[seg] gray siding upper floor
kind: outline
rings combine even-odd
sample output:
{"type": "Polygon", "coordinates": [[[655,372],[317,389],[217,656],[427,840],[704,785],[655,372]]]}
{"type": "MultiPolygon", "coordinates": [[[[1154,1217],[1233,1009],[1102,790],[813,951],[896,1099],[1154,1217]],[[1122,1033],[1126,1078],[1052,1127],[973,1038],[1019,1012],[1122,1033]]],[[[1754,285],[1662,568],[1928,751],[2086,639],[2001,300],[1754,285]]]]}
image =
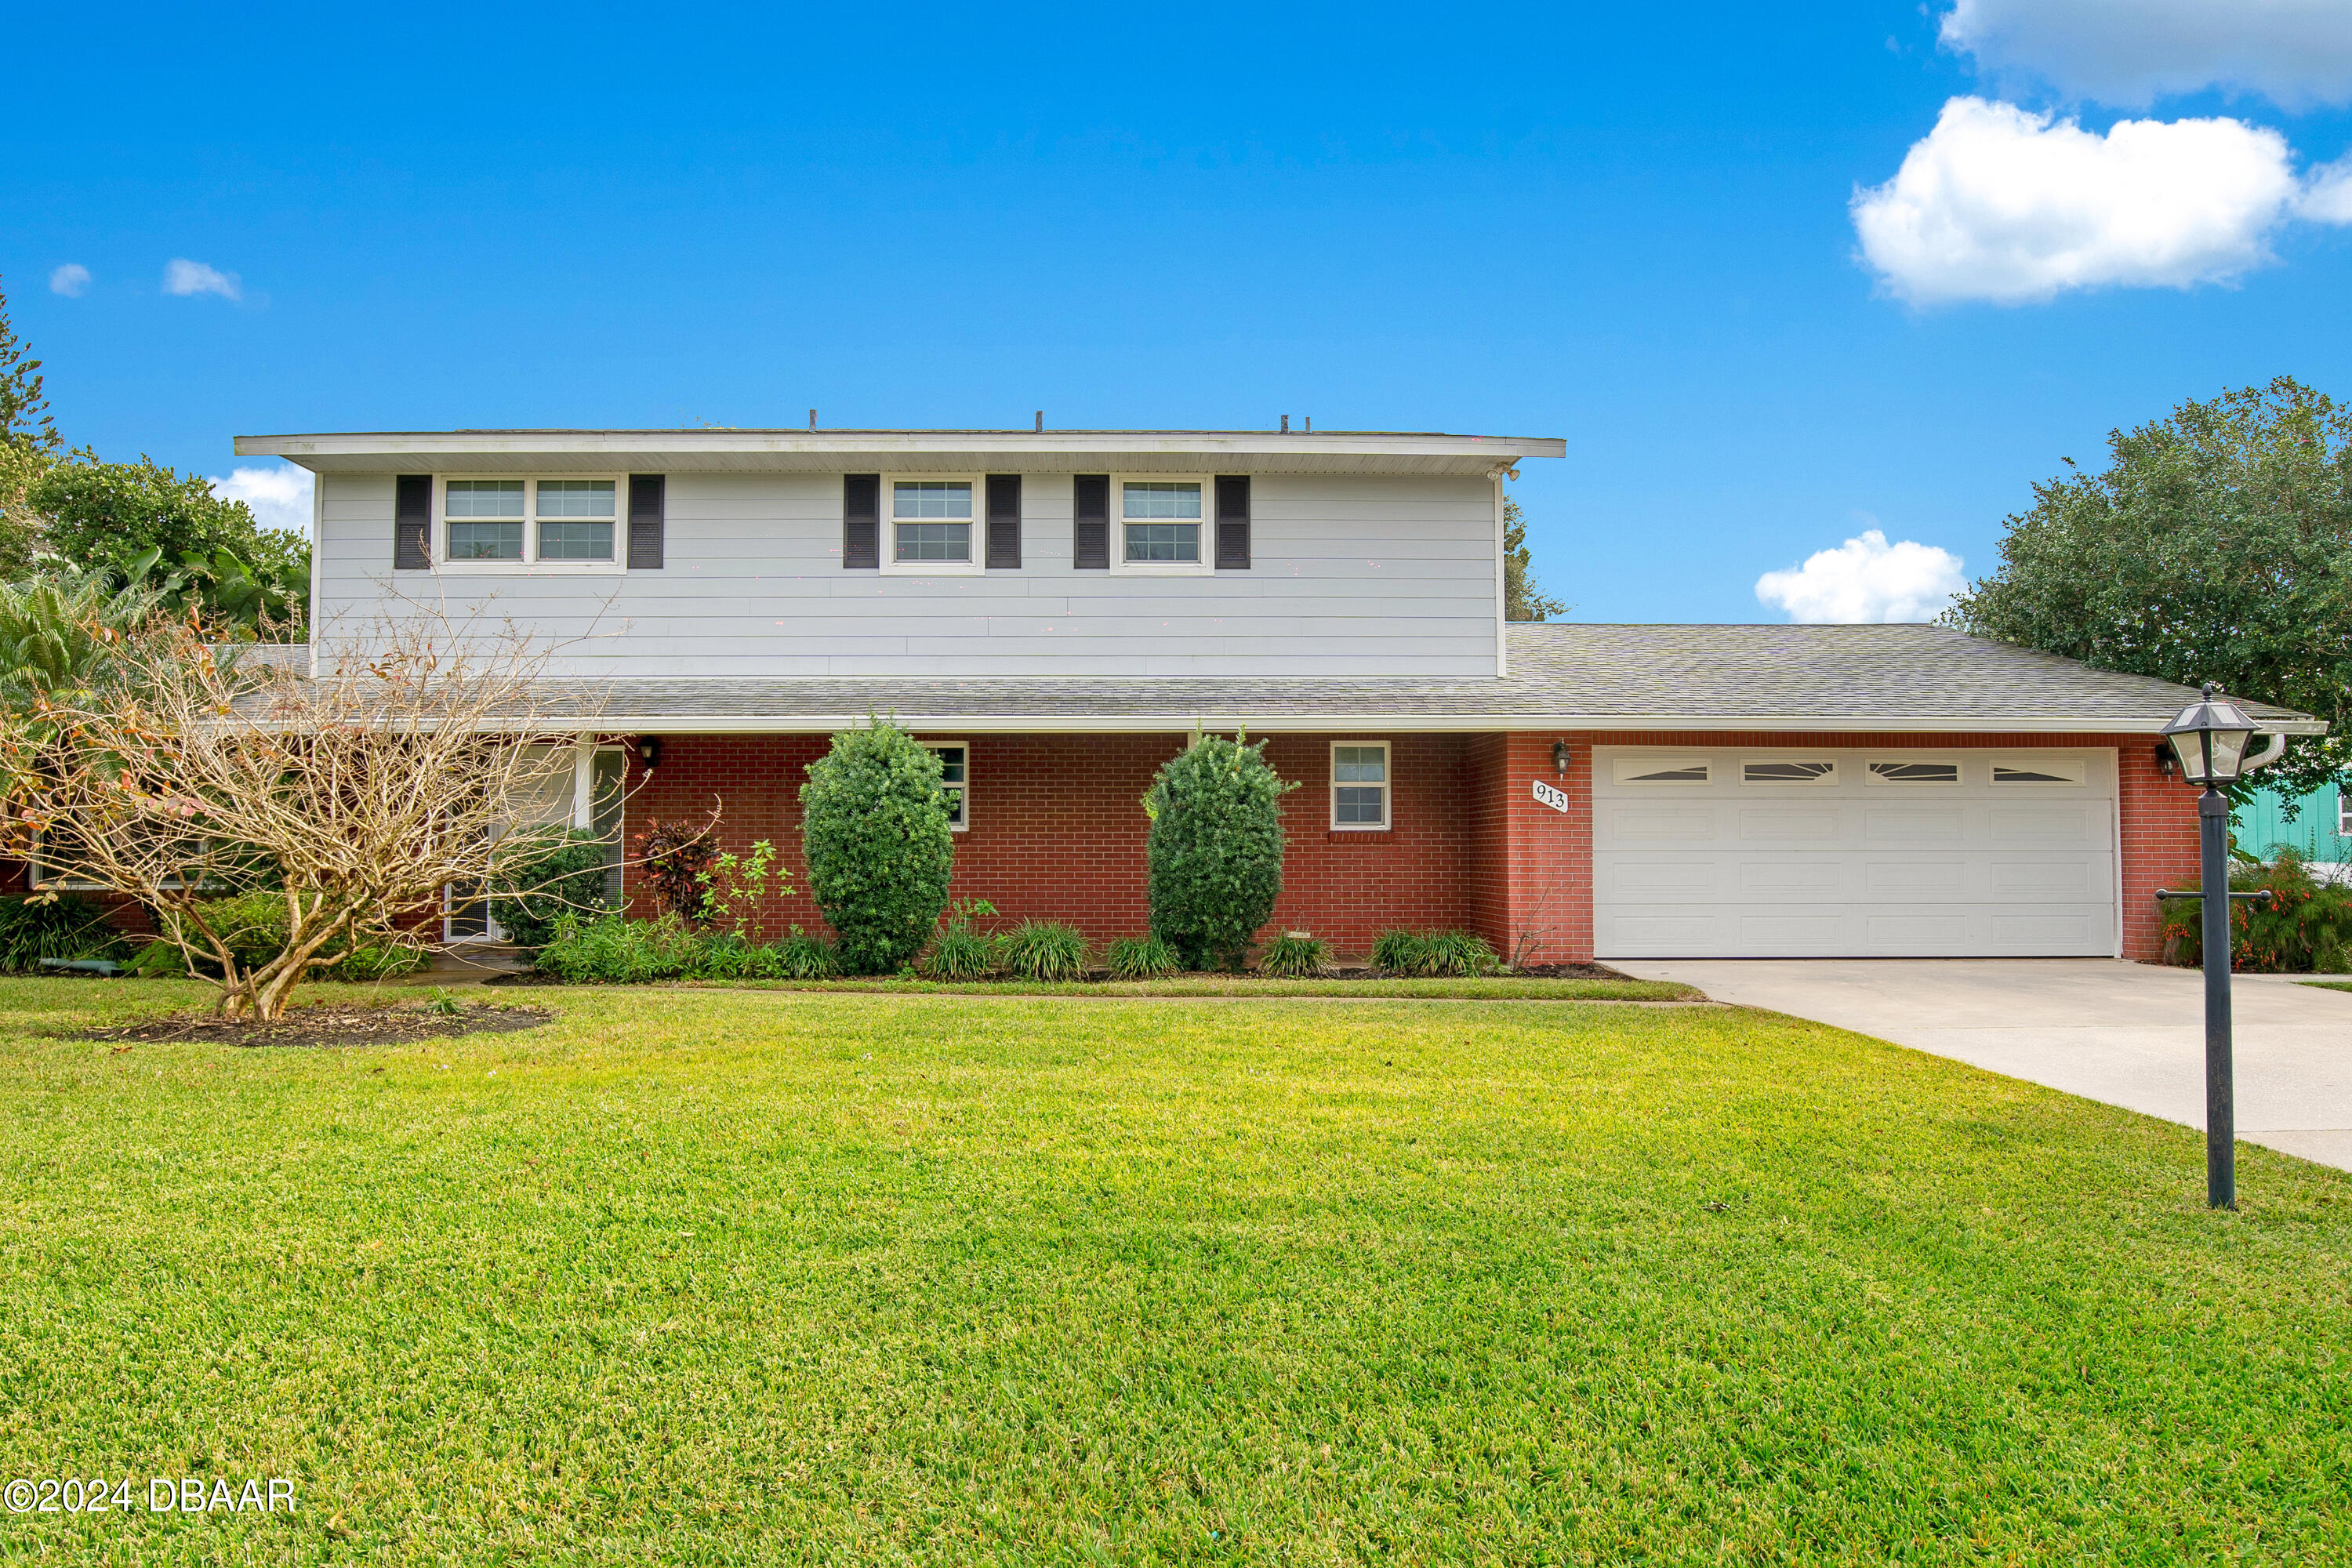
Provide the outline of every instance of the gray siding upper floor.
{"type": "Polygon", "coordinates": [[[582,574],[393,570],[394,475],[322,475],[313,637],[324,647],[404,604],[437,604],[455,618],[479,616],[530,632],[562,672],[616,676],[1494,675],[1498,642],[1495,497],[1487,479],[1259,474],[1253,481],[1253,566],[1248,570],[1170,577],[1072,567],[1072,477],[1033,473],[1024,479],[1024,566],[968,575],[913,575],[842,568],[842,484],[839,475],[686,472],[667,476],[665,565],[661,570],[582,574]]]}

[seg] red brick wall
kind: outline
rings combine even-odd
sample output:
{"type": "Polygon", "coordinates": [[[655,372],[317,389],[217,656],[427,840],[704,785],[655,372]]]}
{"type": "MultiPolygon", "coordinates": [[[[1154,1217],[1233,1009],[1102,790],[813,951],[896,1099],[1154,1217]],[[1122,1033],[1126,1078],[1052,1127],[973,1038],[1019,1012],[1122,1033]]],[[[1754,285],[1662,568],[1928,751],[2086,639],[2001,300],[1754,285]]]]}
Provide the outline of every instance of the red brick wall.
{"type": "MultiPolygon", "coordinates": [[[[1066,921],[1098,942],[1144,933],[1148,921],[1141,796],[1160,765],[1186,743],[1177,735],[962,737],[942,733],[923,739],[966,741],[971,755],[970,828],[957,835],[952,897],[986,899],[1006,918],[1066,921]]],[[[1265,754],[1279,774],[1301,785],[1283,800],[1289,841],[1285,892],[1268,929],[1310,929],[1343,953],[1363,953],[1377,931],[1394,924],[1430,929],[1470,924],[1466,756],[1473,736],[1391,737],[1391,829],[1383,833],[1329,831],[1329,737],[1285,735],[1273,738],[1265,754]]],[[[793,922],[821,931],[800,854],[798,791],[806,767],[828,748],[825,737],[666,736],[653,773],[633,767],[626,831],[633,839],[649,818],[699,817],[721,803],[721,845],[740,851],[761,837],[774,842],[800,892],[781,904],[764,933],[772,937],[793,922]]]]}
{"type": "Polygon", "coordinates": [[[2176,772],[2168,779],[2158,763],[2152,737],[2123,741],[2118,746],[2124,949],[2125,956],[2147,962],[2160,958],[2162,944],[2155,893],[2159,888],[2192,886],[2200,868],[2197,807],[2200,791],[2181,781],[2176,772]]]}
{"type": "MultiPolygon", "coordinates": [[[[1284,801],[1290,842],[1285,892],[1268,929],[1310,929],[1345,953],[1363,953],[1379,929],[1467,927],[1532,963],[1580,962],[1591,956],[1591,754],[1594,744],[1757,748],[1824,743],[1822,735],[1767,732],[1591,731],[1391,737],[1391,830],[1380,834],[1328,830],[1328,736],[1276,735],[1266,751],[1278,773],[1302,785],[1284,801]],[[1536,778],[1563,787],[1572,805],[1563,816],[1532,798],[1536,778]],[[1552,745],[1564,738],[1571,747],[1568,777],[1554,774],[1552,745]]],[[[988,899],[1009,921],[1030,917],[1068,921],[1099,942],[1147,929],[1141,795],[1158,766],[1184,742],[1164,735],[962,737],[971,748],[971,829],[957,836],[954,897],[988,899]]],[[[826,750],[824,737],[666,737],[654,775],[633,773],[628,829],[633,837],[649,817],[698,816],[723,801],[721,843],[739,850],[762,837],[774,842],[801,891],[780,905],[764,935],[793,923],[822,931],[800,861],[798,790],[805,766],[826,750]]],[[[2152,892],[2196,868],[2195,792],[2158,773],[2149,739],[2094,735],[1859,734],[1834,736],[1842,748],[2118,748],[2126,954],[2154,959],[2159,948],[2152,892]]]]}

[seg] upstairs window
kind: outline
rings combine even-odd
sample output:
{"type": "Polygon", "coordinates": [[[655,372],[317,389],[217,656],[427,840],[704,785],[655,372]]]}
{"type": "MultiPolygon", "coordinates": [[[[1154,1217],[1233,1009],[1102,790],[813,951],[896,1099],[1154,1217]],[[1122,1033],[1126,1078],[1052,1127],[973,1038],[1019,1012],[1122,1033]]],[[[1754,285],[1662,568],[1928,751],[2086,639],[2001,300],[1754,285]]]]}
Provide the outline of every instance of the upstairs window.
{"type": "Polygon", "coordinates": [[[614,553],[616,482],[610,479],[559,479],[536,482],[539,559],[610,562],[614,553]]]}
{"type": "Polygon", "coordinates": [[[1334,831],[1381,831],[1390,827],[1390,749],[1384,742],[1353,741],[1334,742],[1331,749],[1332,803],[1330,826],[1334,831]]]}
{"type": "Polygon", "coordinates": [[[1212,563],[1204,553],[1203,538],[1207,482],[1202,479],[1120,478],[1115,481],[1118,531],[1114,563],[1122,570],[1180,574],[1211,570],[1212,563]]]}
{"type": "Polygon", "coordinates": [[[969,480],[897,480],[892,485],[893,560],[898,563],[968,563],[971,560],[972,485],[969,480]]]}
{"type": "Polygon", "coordinates": [[[445,483],[445,516],[446,521],[447,557],[453,561],[519,561],[523,560],[527,481],[520,479],[451,479],[445,483]]]}
{"type": "Polygon", "coordinates": [[[569,568],[614,567],[620,482],[617,477],[541,479],[446,479],[440,481],[442,560],[454,566],[526,566],[542,563],[569,568]]]}

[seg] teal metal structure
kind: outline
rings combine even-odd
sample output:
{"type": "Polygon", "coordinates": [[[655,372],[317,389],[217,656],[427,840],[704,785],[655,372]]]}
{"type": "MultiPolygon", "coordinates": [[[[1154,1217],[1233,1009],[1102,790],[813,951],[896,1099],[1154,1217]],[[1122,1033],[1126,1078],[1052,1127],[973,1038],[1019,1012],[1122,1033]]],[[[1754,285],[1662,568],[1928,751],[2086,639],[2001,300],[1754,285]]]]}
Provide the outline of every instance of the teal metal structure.
{"type": "Polygon", "coordinates": [[[2285,821],[2282,811],[2288,798],[2274,789],[2263,789],[2252,802],[2235,812],[2232,830],[2239,848],[2268,859],[2275,846],[2289,845],[2306,860],[2332,863],[2352,862],[2352,822],[2346,821],[2338,785],[2329,785],[2298,799],[2294,821],[2285,821]]]}

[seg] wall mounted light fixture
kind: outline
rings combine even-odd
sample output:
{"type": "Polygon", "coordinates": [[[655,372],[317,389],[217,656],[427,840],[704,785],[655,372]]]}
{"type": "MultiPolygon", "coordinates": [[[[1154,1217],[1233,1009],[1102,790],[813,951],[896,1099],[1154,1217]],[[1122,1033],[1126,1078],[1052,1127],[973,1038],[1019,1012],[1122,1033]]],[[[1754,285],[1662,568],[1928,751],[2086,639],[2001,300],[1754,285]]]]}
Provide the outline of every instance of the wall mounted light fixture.
{"type": "Polygon", "coordinates": [[[1556,773],[1559,776],[1564,778],[1568,770],[1570,754],[1570,748],[1565,740],[1556,741],[1552,750],[1552,758],[1556,773]]]}
{"type": "Polygon", "coordinates": [[[642,766],[649,772],[657,764],[661,743],[656,736],[640,736],[636,743],[636,752],[642,766]]]}

